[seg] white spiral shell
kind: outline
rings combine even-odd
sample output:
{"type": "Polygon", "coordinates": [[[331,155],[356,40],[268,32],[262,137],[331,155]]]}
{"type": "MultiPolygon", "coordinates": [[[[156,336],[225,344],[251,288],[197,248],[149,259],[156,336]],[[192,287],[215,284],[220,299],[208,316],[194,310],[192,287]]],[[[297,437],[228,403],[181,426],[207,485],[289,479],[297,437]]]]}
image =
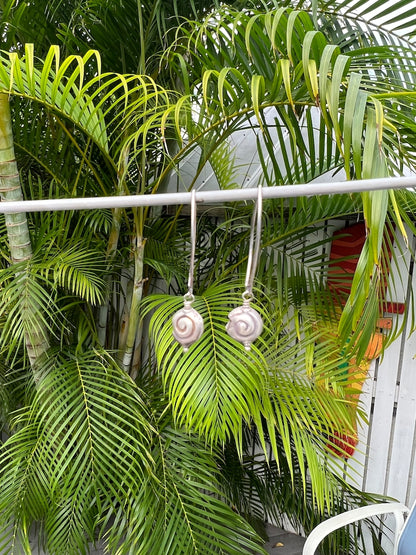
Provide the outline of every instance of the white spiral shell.
{"type": "Polygon", "coordinates": [[[199,340],[203,332],[204,327],[203,318],[195,309],[190,306],[190,303],[185,302],[184,307],[175,313],[172,320],[173,328],[173,336],[183,347],[184,352],[186,352],[191,344],[199,340]]]}
{"type": "Polygon", "coordinates": [[[227,333],[234,339],[243,344],[246,350],[250,350],[252,342],[260,336],[263,330],[263,322],[259,313],[247,304],[243,304],[243,306],[234,309],[228,314],[229,321],[226,326],[227,333]]]}

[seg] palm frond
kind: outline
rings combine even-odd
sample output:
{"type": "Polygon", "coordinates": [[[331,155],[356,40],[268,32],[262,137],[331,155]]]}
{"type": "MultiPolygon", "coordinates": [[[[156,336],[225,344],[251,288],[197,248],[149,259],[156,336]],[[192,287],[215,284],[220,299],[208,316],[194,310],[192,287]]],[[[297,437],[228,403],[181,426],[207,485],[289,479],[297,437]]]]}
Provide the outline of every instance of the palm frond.
{"type": "Polygon", "coordinates": [[[96,251],[89,251],[78,245],[67,245],[66,250],[52,250],[48,252],[48,258],[38,264],[34,264],[33,269],[38,272],[39,278],[50,284],[53,287],[60,287],[72,294],[81,298],[92,304],[99,304],[103,298],[104,281],[102,277],[105,270],[105,262],[103,256],[100,260],[100,253],[96,251]]]}
{"type": "Polygon", "coordinates": [[[32,521],[44,521],[46,542],[52,553],[73,553],[86,552],[88,542],[94,535],[97,518],[102,506],[121,505],[127,512],[131,496],[140,489],[144,479],[153,476],[149,434],[153,432],[141,394],[128,376],[118,369],[107,355],[92,351],[87,353],[51,353],[43,368],[42,388],[38,391],[33,404],[16,422],[21,428],[3,446],[1,455],[2,463],[0,503],[3,547],[10,543],[18,532],[25,538],[32,521]]]}
{"type": "MultiPolygon", "coordinates": [[[[102,244],[105,240],[111,227],[111,210],[68,211],[58,211],[34,212],[27,215],[34,252],[46,252],[54,248],[62,250],[75,244],[83,244],[84,248],[97,249],[101,252],[104,248],[102,244]]],[[[61,198],[63,194],[70,196],[75,192],[67,187],[63,182],[50,181],[45,175],[35,177],[30,168],[28,172],[23,171],[25,179],[22,184],[25,199],[47,199],[61,198]]],[[[85,194],[90,194],[89,189],[82,189],[85,194]]]]}
{"type": "Polygon", "coordinates": [[[36,423],[28,424],[29,416],[26,410],[26,414],[19,414],[19,423],[23,426],[1,447],[0,456],[2,462],[1,471],[1,479],[0,512],[1,516],[0,527],[0,552],[16,554],[22,552],[29,542],[28,535],[28,530],[32,521],[36,518],[41,518],[48,508],[47,484],[43,476],[37,472],[36,460],[39,453],[39,444],[36,423]]]}
{"type": "Polygon", "coordinates": [[[7,387],[8,383],[7,376],[7,367],[4,362],[4,361],[0,359],[0,430],[4,430],[7,426],[10,408],[12,403],[12,399],[11,390],[7,387]]]}
{"type": "Polygon", "coordinates": [[[145,304],[147,312],[156,308],[151,320],[150,329],[156,349],[156,354],[177,423],[201,434],[212,444],[234,437],[239,445],[241,441],[241,426],[243,420],[258,419],[260,415],[257,397],[263,391],[266,379],[263,368],[264,362],[259,351],[255,349],[250,353],[246,354],[243,347],[230,338],[225,331],[225,326],[230,307],[241,303],[241,299],[237,294],[230,292],[229,284],[209,288],[203,296],[195,301],[194,306],[205,320],[205,331],[201,339],[184,355],[182,347],[173,340],[171,318],[175,311],[181,307],[182,299],[163,295],[152,296],[145,304]],[[194,370],[196,366],[201,369],[197,374],[194,370]]]}
{"type": "Polygon", "coordinates": [[[154,310],[150,325],[155,351],[176,422],[197,432],[209,442],[234,440],[237,449],[241,454],[244,423],[256,426],[263,449],[266,450],[264,438],[265,429],[270,437],[273,455],[279,465],[279,450],[276,443],[276,433],[283,439],[284,455],[291,465],[290,443],[295,444],[296,454],[304,470],[303,477],[304,483],[311,479],[315,503],[320,510],[332,506],[335,484],[322,476],[322,461],[326,459],[328,438],[336,429],[346,433],[354,433],[350,403],[345,396],[348,389],[344,371],[337,370],[344,358],[337,343],[325,342],[317,350],[316,343],[323,333],[314,322],[302,321],[302,337],[289,312],[283,313],[268,306],[269,317],[262,311],[267,323],[263,336],[247,355],[241,346],[230,340],[224,329],[231,306],[240,302],[226,285],[210,289],[201,298],[197,297],[194,305],[205,318],[205,331],[201,339],[184,354],[172,335],[171,317],[181,304],[181,300],[165,296],[156,296],[146,301],[146,310],[154,310]],[[322,375],[314,376],[314,367],[321,369],[322,375]],[[326,385],[315,387],[315,381],[326,385]]]}
{"type": "Polygon", "coordinates": [[[184,246],[189,239],[188,221],[182,222],[181,218],[176,219],[167,216],[163,216],[158,218],[148,218],[146,224],[145,231],[146,237],[145,264],[147,265],[164,279],[168,286],[171,286],[174,280],[181,282],[185,279],[187,272],[184,256],[184,246]]]}
{"type": "MultiPolygon", "coordinates": [[[[250,429],[245,435],[246,439],[245,455],[243,461],[239,458],[232,445],[227,445],[220,459],[223,486],[239,510],[243,511],[250,510],[251,516],[264,522],[266,515],[282,526],[287,526],[287,518],[296,531],[307,534],[320,522],[326,519],[325,515],[316,510],[310,482],[304,490],[302,484],[302,466],[297,460],[296,450],[293,441],[291,446],[292,454],[292,462],[289,466],[282,455],[279,466],[275,461],[266,461],[255,453],[258,439],[255,430],[250,429]],[[302,488],[305,495],[299,498],[298,493],[302,488]],[[294,478],[291,473],[292,464],[294,469],[294,478]]],[[[338,514],[355,507],[381,501],[384,497],[361,492],[332,473],[328,466],[326,480],[338,484],[334,497],[334,513],[338,514]]],[[[354,528],[353,530],[343,530],[321,545],[321,552],[326,555],[337,553],[349,546],[353,554],[372,552],[361,538],[363,530],[354,528]]],[[[380,533],[379,526],[370,524],[371,533],[375,539],[380,533]]],[[[374,553],[382,553],[380,546],[374,553]]],[[[283,446],[280,442],[280,451],[283,452],[283,446]]],[[[281,442],[279,436],[276,441],[281,442]]]]}
{"type": "Polygon", "coordinates": [[[1,338],[4,345],[4,352],[7,357],[15,356],[20,347],[26,343],[35,350],[47,340],[46,331],[53,333],[53,321],[58,312],[56,305],[53,298],[46,288],[42,286],[33,272],[30,263],[18,263],[11,266],[7,269],[1,270],[0,281],[2,285],[0,304],[0,309],[4,318],[1,334],[1,338]],[[39,320],[45,327],[40,331],[39,320]]]}
{"type": "MultiPolygon", "coordinates": [[[[195,88],[202,97],[193,136],[178,155],[178,159],[197,142],[206,150],[200,164],[205,164],[214,150],[233,133],[243,130],[249,116],[251,126],[257,128],[261,139],[257,141],[259,158],[268,184],[291,181],[297,183],[343,167],[348,178],[366,178],[392,175],[404,160],[410,167],[414,160],[415,145],[409,132],[410,120],[405,113],[400,123],[389,106],[396,98],[413,96],[415,58],[408,52],[401,58],[402,48],[393,42],[366,46],[357,51],[329,43],[322,33],[315,31],[308,14],[283,8],[268,12],[237,12],[227,8],[219,12],[217,18],[209,17],[201,24],[196,24],[191,32],[184,30],[182,39],[195,69],[195,88]],[[265,111],[275,110],[275,128],[271,134],[270,117],[265,111]],[[321,163],[320,172],[316,171],[318,159],[327,161],[327,166],[321,163]],[[404,146],[400,143],[402,133],[405,138],[404,146]],[[279,143],[279,151],[275,151],[275,143],[279,143]],[[370,69],[376,63],[376,72],[370,69]]],[[[367,332],[375,326],[376,311],[368,312],[372,275],[377,273],[384,228],[389,208],[389,194],[384,192],[362,194],[362,209],[367,225],[367,245],[361,255],[361,260],[340,327],[343,338],[354,332],[363,318],[364,310],[369,318],[367,332]]],[[[174,64],[181,49],[179,43],[171,58],[174,64]]],[[[390,195],[390,202],[394,203],[394,195],[390,195]]]]}
{"type": "MultiPolygon", "coordinates": [[[[124,167],[126,128],[133,125],[138,116],[141,123],[131,140],[135,147],[131,162],[132,173],[144,151],[148,152],[150,161],[151,146],[159,148],[153,148],[154,156],[160,161],[160,156],[164,151],[162,137],[168,122],[166,115],[170,110],[172,93],[157,85],[153,79],[148,76],[101,73],[100,58],[96,51],[90,50],[83,56],[69,56],[61,62],[59,47],[54,46],[50,48],[44,60],[39,63],[35,60],[33,45],[26,45],[25,55],[21,57],[15,52],[0,58],[0,89],[9,94],[18,96],[39,104],[54,114],[55,124],[63,128],[62,141],[68,135],[81,161],[81,166],[91,172],[94,179],[100,183],[100,170],[90,159],[91,141],[95,144],[104,160],[105,164],[113,175],[113,183],[117,182],[116,166],[124,167]],[[78,140],[77,133],[66,125],[67,120],[85,137],[82,141],[78,140]],[[92,58],[96,61],[94,68],[95,76],[87,80],[92,58]]],[[[46,167],[47,161],[38,160],[46,167]]],[[[50,164],[47,171],[52,171],[50,164]]]]}
{"type": "Polygon", "coordinates": [[[313,2],[318,13],[321,12],[325,16],[330,15],[332,19],[345,19],[363,31],[371,30],[373,36],[377,33],[382,36],[388,36],[392,34],[396,35],[397,40],[410,41],[414,40],[414,30],[416,19],[416,13],[413,5],[402,1],[396,2],[386,5],[382,5],[376,0],[358,0],[354,2],[347,0],[338,0],[334,3],[330,3],[326,1],[314,0],[313,2]]]}
{"type": "MultiPolygon", "coordinates": [[[[13,111],[13,123],[14,139],[19,169],[27,179],[35,183],[42,182],[44,195],[48,189],[49,198],[58,194],[58,197],[85,194],[90,196],[107,194],[112,188],[114,179],[114,169],[111,161],[87,135],[78,131],[75,125],[62,115],[54,114],[48,106],[41,106],[23,97],[15,96],[12,101],[13,111]],[[50,190],[46,187],[50,181],[54,184],[55,193],[51,185],[50,190]],[[107,168],[104,173],[101,168],[107,168]]],[[[42,189],[38,189],[37,194],[30,198],[42,198],[41,193],[42,189]]],[[[31,193],[35,193],[35,186],[30,186],[31,193]]]]}
{"type": "Polygon", "coordinates": [[[261,540],[255,534],[246,521],[232,510],[226,503],[218,488],[218,471],[212,452],[208,451],[202,442],[185,432],[172,428],[169,424],[165,415],[159,422],[160,435],[155,440],[152,453],[160,483],[146,482],[135,500],[128,518],[128,523],[124,530],[119,529],[117,516],[108,538],[109,545],[114,549],[119,544],[117,553],[126,554],[139,550],[144,552],[151,551],[157,555],[168,553],[226,553],[235,554],[264,553],[261,547],[261,540]]]}

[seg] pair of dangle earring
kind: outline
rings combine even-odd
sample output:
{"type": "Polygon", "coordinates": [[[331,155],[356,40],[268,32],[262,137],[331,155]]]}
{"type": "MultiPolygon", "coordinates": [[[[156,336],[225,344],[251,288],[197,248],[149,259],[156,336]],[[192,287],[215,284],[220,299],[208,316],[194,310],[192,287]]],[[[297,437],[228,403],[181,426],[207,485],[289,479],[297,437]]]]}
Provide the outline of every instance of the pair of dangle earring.
{"type": "MultiPolygon", "coordinates": [[[[259,185],[257,200],[253,215],[250,234],[248,261],[245,283],[245,290],[242,295],[243,305],[232,310],[228,316],[229,321],[226,326],[226,330],[230,337],[243,344],[246,350],[250,350],[252,342],[256,340],[261,334],[263,329],[263,322],[260,314],[249,305],[253,299],[253,284],[260,251],[260,245],[262,225],[261,219],[262,215],[262,189],[259,185]]],[[[190,267],[188,281],[188,291],[184,296],[184,307],[174,314],[172,321],[174,337],[183,347],[185,353],[193,343],[199,340],[202,335],[204,328],[203,317],[191,306],[194,300],[193,289],[193,279],[195,259],[196,233],[196,209],[195,190],[191,194],[191,248],[190,267]]]]}

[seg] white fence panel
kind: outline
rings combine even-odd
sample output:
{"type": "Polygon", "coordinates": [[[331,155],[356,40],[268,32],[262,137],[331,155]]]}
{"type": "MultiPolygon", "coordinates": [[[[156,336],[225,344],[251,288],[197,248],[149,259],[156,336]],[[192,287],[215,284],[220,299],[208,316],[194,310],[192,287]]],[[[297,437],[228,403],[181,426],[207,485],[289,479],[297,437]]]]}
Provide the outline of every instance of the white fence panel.
{"type": "Polygon", "coordinates": [[[412,461],[414,457],[414,447],[416,415],[416,372],[414,356],[416,352],[416,338],[413,334],[410,338],[405,337],[400,379],[398,387],[398,392],[396,414],[391,436],[391,458],[386,479],[386,493],[404,502],[412,501],[408,497],[409,476],[411,472],[412,461]]]}
{"type": "MultiPolygon", "coordinates": [[[[416,496],[416,334],[410,335],[410,322],[400,315],[394,315],[394,325],[403,326],[403,335],[387,348],[382,359],[375,362],[372,366],[360,400],[370,422],[359,431],[360,442],[355,455],[350,462],[358,477],[358,486],[367,491],[394,498],[408,505],[412,504],[416,496]]],[[[416,290],[416,279],[412,267],[409,275],[405,269],[409,267],[410,256],[403,245],[394,245],[394,252],[400,262],[399,269],[393,269],[396,286],[394,293],[390,291],[390,301],[412,303],[411,291],[416,290]],[[399,271],[404,277],[402,284],[396,275],[399,271]]],[[[391,548],[391,543],[388,538],[384,540],[387,553],[391,548]]]]}

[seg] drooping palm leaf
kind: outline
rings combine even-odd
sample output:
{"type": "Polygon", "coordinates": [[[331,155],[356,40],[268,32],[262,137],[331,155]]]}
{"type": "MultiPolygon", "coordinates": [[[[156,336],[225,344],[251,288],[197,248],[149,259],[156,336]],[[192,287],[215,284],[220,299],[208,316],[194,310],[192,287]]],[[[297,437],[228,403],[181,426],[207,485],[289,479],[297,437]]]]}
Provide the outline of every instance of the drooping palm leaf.
{"type": "Polygon", "coordinates": [[[1,334],[4,352],[8,358],[14,356],[19,348],[27,344],[34,348],[35,353],[29,351],[36,359],[36,350],[42,342],[48,342],[47,333],[52,332],[53,325],[57,312],[54,300],[47,288],[43,287],[31,270],[30,262],[16,264],[7,269],[2,269],[0,279],[2,286],[0,305],[3,318],[1,334]],[[48,317],[43,311],[48,310],[48,317]]]}
{"type": "Polygon", "coordinates": [[[398,40],[414,40],[414,27],[416,19],[416,12],[413,5],[402,1],[390,3],[381,6],[379,2],[375,0],[358,0],[354,3],[347,0],[338,0],[334,3],[315,1],[312,3],[326,16],[340,20],[343,17],[354,25],[365,32],[369,28],[373,34],[379,33],[379,36],[386,37],[389,43],[393,33],[397,36],[398,40]]]}
{"type": "MultiPolygon", "coordinates": [[[[242,462],[231,445],[227,445],[220,459],[223,476],[223,486],[237,508],[243,512],[248,511],[263,522],[267,516],[284,527],[288,518],[295,530],[299,530],[299,524],[302,528],[301,533],[308,533],[320,522],[327,518],[317,511],[312,499],[313,493],[310,484],[306,485],[305,496],[300,500],[296,492],[302,489],[302,469],[296,460],[296,450],[292,443],[292,461],[289,466],[282,457],[278,466],[275,461],[266,461],[255,452],[257,438],[254,430],[247,430],[245,437],[246,442],[245,455],[242,462]],[[291,473],[294,468],[294,479],[291,473]]],[[[380,531],[377,525],[370,524],[370,531],[373,541],[373,546],[366,545],[362,533],[362,529],[342,530],[339,534],[335,534],[321,544],[320,548],[323,555],[331,555],[347,549],[354,554],[384,553],[380,545],[379,535],[380,531]]],[[[332,475],[329,467],[327,480],[338,482],[339,486],[334,498],[335,513],[342,513],[350,508],[384,500],[384,497],[372,494],[364,494],[338,477],[332,475]]]]}
{"type": "MultiPolygon", "coordinates": [[[[113,183],[117,183],[116,166],[125,164],[124,157],[125,125],[133,125],[132,118],[135,114],[136,126],[138,113],[141,121],[139,128],[140,143],[136,137],[133,161],[141,156],[143,150],[160,143],[161,128],[168,124],[163,112],[170,107],[170,93],[156,84],[152,79],[146,76],[107,74],[101,74],[100,57],[96,51],[90,50],[83,56],[69,56],[61,62],[58,46],[51,47],[44,61],[40,64],[35,60],[33,45],[26,45],[25,56],[19,57],[15,52],[0,60],[0,86],[2,90],[40,104],[55,114],[56,124],[65,130],[82,160],[82,165],[91,170],[95,180],[100,181],[99,171],[90,160],[90,146],[85,138],[90,139],[98,148],[109,170],[113,172],[113,183]],[[93,57],[97,61],[95,68],[96,76],[89,79],[85,78],[93,57]],[[79,142],[76,132],[66,125],[66,121],[72,122],[85,139],[79,142]]],[[[39,160],[46,167],[46,161],[39,160]]]]}

